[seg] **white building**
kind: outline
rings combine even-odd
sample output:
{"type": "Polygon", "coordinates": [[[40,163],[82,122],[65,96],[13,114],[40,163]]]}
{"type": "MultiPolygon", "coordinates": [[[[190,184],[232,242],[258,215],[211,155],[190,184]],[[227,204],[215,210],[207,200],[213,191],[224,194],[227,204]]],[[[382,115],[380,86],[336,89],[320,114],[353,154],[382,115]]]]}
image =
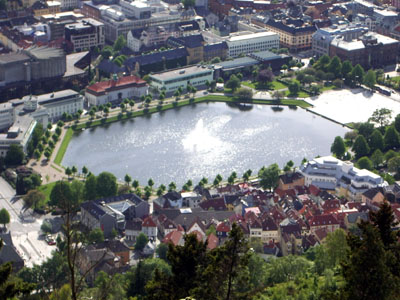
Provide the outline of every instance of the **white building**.
{"type": "Polygon", "coordinates": [[[79,8],[79,1],[77,0],[61,0],[61,9],[65,11],[66,10],[73,10],[79,8]]]}
{"type": "Polygon", "coordinates": [[[109,102],[112,103],[119,103],[126,98],[130,99],[139,98],[144,95],[147,95],[148,91],[148,87],[147,82],[135,76],[129,76],[118,78],[115,75],[114,79],[108,81],[98,82],[86,88],[85,96],[91,106],[103,105],[109,102]]]}
{"type": "Polygon", "coordinates": [[[316,158],[300,167],[300,171],[305,177],[305,185],[308,186],[313,185],[323,190],[334,191],[340,196],[344,196],[353,201],[360,201],[363,193],[369,189],[387,185],[387,183],[380,176],[365,169],[358,169],[350,162],[345,162],[331,156],[324,157],[316,158]]]}
{"type": "Polygon", "coordinates": [[[74,47],[74,51],[78,52],[98,46],[99,47],[104,46],[105,42],[105,35],[104,24],[96,20],[90,18],[86,18],[78,21],[78,22],[66,25],[65,28],[65,39],[71,42],[74,47]]]}
{"type": "Polygon", "coordinates": [[[156,87],[160,90],[165,89],[166,93],[170,93],[176,91],[180,86],[184,89],[189,85],[196,87],[205,86],[207,81],[210,82],[213,80],[213,72],[215,71],[204,66],[191,66],[189,67],[183,68],[165,72],[156,74],[150,75],[151,83],[152,86],[156,87]]]}
{"type": "Polygon", "coordinates": [[[14,123],[14,110],[11,103],[7,102],[8,103],[4,103],[0,104],[0,131],[7,129],[14,123]]]}
{"type": "Polygon", "coordinates": [[[279,34],[272,32],[258,32],[244,35],[234,36],[230,37],[226,42],[228,47],[228,57],[236,57],[242,54],[246,54],[254,52],[263,51],[268,50],[273,48],[278,49],[279,47],[279,34]]]}

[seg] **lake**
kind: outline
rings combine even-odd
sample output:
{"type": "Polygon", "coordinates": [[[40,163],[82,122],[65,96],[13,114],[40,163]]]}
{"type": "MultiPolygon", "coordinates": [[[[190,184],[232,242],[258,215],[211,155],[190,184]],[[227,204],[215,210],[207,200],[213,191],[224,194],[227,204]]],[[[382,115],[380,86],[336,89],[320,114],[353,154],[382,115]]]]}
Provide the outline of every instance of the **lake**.
{"type": "Polygon", "coordinates": [[[97,127],[78,133],[72,138],[62,163],[65,166],[77,166],[79,171],[85,164],[92,173],[98,174],[103,171],[108,171],[116,175],[122,181],[126,173],[145,186],[150,177],[155,181],[155,186],[162,184],[168,185],[173,180],[179,188],[190,178],[195,184],[204,176],[209,178],[210,183],[219,172],[225,179],[235,170],[240,177],[246,169],[252,169],[254,174],[262,167],[276,162],[281,168],[291,159],[297,167],[303,158],[311,159],[318,155],[329,155],[332,142],[337,135],[343,136],[348,130],[342,126],[310,113],[300,108],[294,110],[283,106],[281,111],[276,111],[272,106],[255,105],[248,111],[229,106],[224,103],[203,103],[148,116],[111,124],[105,127],[97,127]]]}

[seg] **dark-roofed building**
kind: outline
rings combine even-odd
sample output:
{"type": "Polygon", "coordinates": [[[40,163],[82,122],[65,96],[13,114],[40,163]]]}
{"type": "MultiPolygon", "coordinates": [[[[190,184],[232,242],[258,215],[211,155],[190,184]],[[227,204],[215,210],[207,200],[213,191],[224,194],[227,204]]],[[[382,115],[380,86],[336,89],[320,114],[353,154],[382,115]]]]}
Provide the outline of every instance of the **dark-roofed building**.
{"type": "Polygon", "coordinates": [[[125,244],[118,240],[106,240],[106,241],[99,243],[93,245],[97,249],[104,249],[104,248],[110,251],[120,258],[123,265],[129,264],[130,260],[130,249],[125,244]]]}
{"type": "Polygon", "coordinates": [[[17,272],[24,267],[24,261],[19,254],[16,249],[12,241],[11,233],[9,232],[7,233],[1,233],[0,235],[0,239],[3,243],[3,247],[0,250],[0,265],[10,262],[12,263],[12,268],[13,272],[17,272]]]}
{"type": "Polygon", "coordinates": [[[204,61],[210,61],[214,58],[219,58],[224,61],[227,57],[227,53],[228,49],[226,42],[219,42],[221,43],[208,44],[204,46],[204,61]]]}
{"type": "Polygon", "coordinates": [[[309,222],[310,229],[311,233],[313,233],[318,229],[323,228],[327,230],[328,232],[332,232],[339,228],[341,226],[340,225],[337,219],[332,215],[327,214],[325,215],[316,215],[311,218],[309,222]]]}
{"type": "Polygon", "coordinates": [[[125,230],[125,236],[128,241],[136,241],[136,239],[142,231],[142,226],[143,220],[139,218],[134,218],[134,219],[126,221],[125,230]]]}
{"type": "Polygon", "coordinates": [[[289,190],[287,189],[292,189],[297,186],[304,186],[305,182],[304,177],[305,176],[298,172],[289,172],[279,176],[278,187],[280,189],[284,191],[289,190]]]}
{"type": "Polygon", "coordinates": [[[104,198],[93,201],[84,202],[81,206],[81,222],[91,230],[99,228],[103,231],[105,236],[109,236],[111,234],[112,230],[117,228],[124,231],[126,225],[126,221],[144,217],[149,214],[149,204],[134,194],[125,194],[122,195],[104,198]]]}
{"type": "Polygon", "coordinates": [[[178,47],[176,48],[182,47],[186,48],[188,53],[187,60],[187,64],[194,64],[204,60],[204,49],[203,49],[205,42],[202,34],[197,34],[193,35],[183,36],[178,38],[170,37],[167,41],[167,45],[171,47],[178,47]]]}

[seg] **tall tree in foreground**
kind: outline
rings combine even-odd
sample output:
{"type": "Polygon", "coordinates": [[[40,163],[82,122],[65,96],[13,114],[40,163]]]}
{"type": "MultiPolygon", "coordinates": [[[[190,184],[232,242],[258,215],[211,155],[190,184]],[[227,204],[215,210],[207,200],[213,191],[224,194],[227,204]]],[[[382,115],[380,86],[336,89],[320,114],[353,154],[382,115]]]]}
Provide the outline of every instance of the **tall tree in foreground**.
{"type": "Polygon", "coordinates": [[[342,158],[345,153],[346,149],[343,139],[339,136],[336,136],[334,141],[330,149],[333,154],[335,154],[338,159],[342,158]]]}

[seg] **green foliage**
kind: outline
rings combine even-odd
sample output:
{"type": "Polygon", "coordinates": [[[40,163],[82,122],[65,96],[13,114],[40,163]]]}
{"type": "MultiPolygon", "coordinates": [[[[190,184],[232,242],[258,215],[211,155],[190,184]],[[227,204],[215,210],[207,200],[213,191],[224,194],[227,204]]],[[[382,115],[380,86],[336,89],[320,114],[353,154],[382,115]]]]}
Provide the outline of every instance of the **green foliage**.
{"type": "Polygon", "coordinates": [[[0,224],[4,224],[3,225],[5,228],[6,224],[10,223],[10,215],[8,211],[4,208],[3,207],[0,211],[0,224]]]}
{"type": "Polygon", "coordinates": [[[96,193],[98,197],[104,197],[115,196],[117,193],[117,186],[116,177],[112,174],[108,172],[102,172],[97,176],[96,185],[96,193]]]}
{"type": "Polygon", "coordinates": [[[160,243],[157,247],[156,249],[156,253],[158,257],[159,258],[165,260],[167,260],[168,245],[164,243],[160,243]]]}
{"type": "Polygon", "coordinates": [[[370,150],[365,138],[361,135],[358,135],[353,145],[353,151],[355,152],[356,158],[359,158],[363,156],[367,156],[369,154],[370,150]]]}
{"type": "Polygon", "coordinates": [[[371,135],[372,134],[374,130],[374,126],[372,123],[366,122],[365,123],[361,123],[357,125],[357,130],[359,134],[363,136],[368,140],[371,135]]]}
{"type": "Polygon", "coordinates": [[[71,189],[69,183],[68,183],[64,181],[58,181],[54,186],[51,192],[50,197],[49,205],[56,206],[61,209],[65,210],[76,209],[78,205],[78,203],[74,203],[70,200],[73,198],[72,195],[71,189]]]}
{"type": "Polygon", "coordinates": [[[144,247],[146,246],[148,242],[148,238],[147,237],[144,233],[140,233],[138,237],[136,238],[135,249],[137,251],[143,251],[144,247]]]}
{"type": "Polygon", "coordinates": [[[86,178],[85,183],[85,199],[88,200],[95,200],[97,196],[97,179],[95,175],[91,174],[86,178]]]}
{"type": "Polygon", "coordinates": [[[240,101],[250,101],[253,97],[253,93],[251,89],[245,88],[239,88],[239,89],[235,91],[234,96],[240,101]]]}
{"type": "Polygon", "coordinates": [[[364,77],[364,84],[368,87],[372,89],[375,86],[376,82],[376,74],[371,68],[364,77]]]}
{"type": "Polygon", "coordinates": [[[195,0],[182,0],[182,3],[185,9],[188,9],[195,6],[195,0]]]}
{"type": "Polygon", "coordinates": [[[263,168],[260,170],[258,175],[260,179],[260,185],[263,189],[267,189],[271,190],[275,188],[277,186],[280,173],[279,165],[275,164],[271,164],[268,168],[263,168]]]}
{"type": "Polygon", "coordinates": [[[113,55],[113,48],[110,46],[106,46],[102,49],[101,54],[102,58],[105,59],[109,59],[109,57],[113,55]]]}
{"type": "Polygon", "coordinates": [[[46,197],[43,193],[35,189],[31,190],[23,197],[24,205],[28,208],[32,207],[36,209],[39,203],[43,203],[45,201],[46,197]]]}
{"type": "Polygon", "coordinates": [[[126,46],[126,40],[123,35],[120,35],[115,41],[113,46],[113,50],[116,52],[119,52],[122,48],[126,46]]]}
{"type": "Polygon", "coordinates": [[[232,92],[235,92],[241,85],[239,78],[235,75],[233,75],[235,74],[231,75],[229,80],[228,80],[225,85],[227,89],[228,88],[232,90],[232,92]]]}
{"type": "Polygon", "coordinates": [[[98,228],[91,230],[88,236],[88,241],[90,244],[95,243],[99,243],[104,241],[104,235],[103,231],[99,228],[98,228]]]}
{"type": "Polygon", "coordinates": [[[357,64],[353,69],[351,73],[351,77],[352,77],[354,81],[360,84],[363,82],[365,72],[364,71],[364,70],[360,64],[357,64]]]}
{"type": "Polygon", "coordinates": [[[288,88],[289,91],[291,96],[295,96],[298,95],[298,94],[300,90],[300,84],[297,80],[293,80],[289,83],[288,88]]]}
{"type": "Polygon", "coordinates": [[[399,114],[397,115],[396,115],[394,123],[394,126],[397,131],[400,132],[400,114],[399,114]]]}
{"type": "Polygon", "coordinates": [[[369,120],[377,124],[381,127],[387,126],[390,122],[392,111],[392,110],[386,108],[382,108],[380,109],[376,109],[373,113],[369,120]]]}
{"type": "Polygon", "coordinates": [[[377,150],[384,150],[384,140],[382,135],[380,131],[376,129],[375,129],[371,135],[370,137],[369,144],[368,142],[371,152],[377,150]]]}
{"type": "Polygon", "coordinates": [[[380,165],[384,162],[384,158],[383,154],[381,150],[377,149],[378,150],[375,150],[371,156],[371,160],[373,164],[374,168],[378,168],[379,164],[380,165]]]}
{"type": "Polygon", "coordinates": [[[337,158],[342,158],[346,151],[346,148],[343,140],[340,136],[336,136],[334,141],[330,149],[333,154],[336,155],[337,158]]]}
{"type": "Polygon", "coordinates": [[[366,156],[365,156],[358,159],[357,164],[357,165],[360,169],[364,169],[371,170],[373,169],[373,164],[371,160],[366,156]]]}
{"type": "Polygon", "coordinates": [[[22,147],[16,144],[11,144],[9,148],[5,157],[5,164],[8,166],[15,166],[20,165],[23,163],[25,156],[22,147]]]}
{"type": "Polygon", "coordinates": [[[336,56],[334,56],[327,67],[327,71],[334,74],[336,79],[341,77],[341,73],[342,65],[340,59],[336,56]]]}
{"type": "Polygon", "coordinates": [[[384,137],[385,148],[388,149],[394,149],[400,146],[400,139],[399,134],[395,128],[394,126],[391,126],[386,129],[386,131],[384,137]]]}

